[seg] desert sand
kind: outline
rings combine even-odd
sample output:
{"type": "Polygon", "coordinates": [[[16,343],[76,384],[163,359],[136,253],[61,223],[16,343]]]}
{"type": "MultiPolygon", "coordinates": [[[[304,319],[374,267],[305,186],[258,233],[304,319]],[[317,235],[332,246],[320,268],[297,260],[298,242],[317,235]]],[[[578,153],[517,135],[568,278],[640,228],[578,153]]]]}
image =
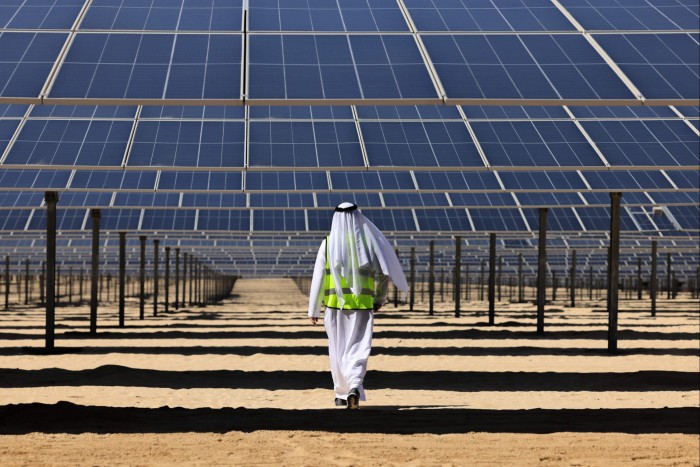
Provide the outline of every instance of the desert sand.
{"type": "Polygon", "coordinates": [[[56,352],[43,352],[44,311],[33,304],[0,311],[0,464],[5,465],[369,465],[700,465],[700,327],[698,301],[682,294],[674,300],[660,299],[656,318],[649,314],[649,300],[620,300],[619,353],[607,354],[607,315],[604,301],[580,299],[574,309],[561,300],[547,305],[545,335],[536,335],[533,303],[498,302],[495,327],[487,325],[486,302],[462,302],[462,316],[455,319],[453,302],[438,302],[434,316],[428,316],[426,303],[419,301],[412,313],[406,304],[388,304],[376,316],[372,357],[365,383],[368,399],[357,413],[334,407],[324,328],[310,324],[305,312],[306,299],[291,279],[239,279],[231,299],[206,307],[188,306],[152,317],[152,302],[147,303],[145,320],[138,320],[138,302],[128,299],[126,328],[117,328],[115,302],[101,304],[97,335],[88,333],[89,306],[63,306],[57,309],[56,352]]]}

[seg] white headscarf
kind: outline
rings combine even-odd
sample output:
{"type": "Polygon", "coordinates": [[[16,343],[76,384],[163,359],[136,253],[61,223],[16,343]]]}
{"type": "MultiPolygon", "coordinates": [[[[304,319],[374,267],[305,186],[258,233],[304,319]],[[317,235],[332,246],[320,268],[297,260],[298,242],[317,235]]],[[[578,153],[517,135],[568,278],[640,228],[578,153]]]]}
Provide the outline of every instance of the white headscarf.
{"type": "Polygon", "coordinates": [[[335,286],[337,295],[341,309],[344,302],[341,284],[341,278],[345,279],[348,286],[354,295],[360,295],[362,288],[362,271],[366,275],[371,269],[390,277],[394,284],[405,293],[409,292],[406,279],[394,250],[386,238],[373,223],[366,218],[353,203],[342,203],[337,208],[332,220],[331,230],[328,239],[328,262],[335,286]]]}

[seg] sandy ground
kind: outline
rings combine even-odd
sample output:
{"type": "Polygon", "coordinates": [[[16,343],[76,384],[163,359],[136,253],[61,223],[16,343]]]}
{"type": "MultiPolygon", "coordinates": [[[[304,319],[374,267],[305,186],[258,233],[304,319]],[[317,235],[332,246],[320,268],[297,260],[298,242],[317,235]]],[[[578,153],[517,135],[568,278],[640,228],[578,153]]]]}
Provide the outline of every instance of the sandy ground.
{"type": "Polygon", "coordinates": [[[579,300],[579,308],[567,308],[562,300],[548,305],[545,336],[536,336],[533,304],[498,303],[495,326],[488,326],[484,302],[463,303],[462,318],[453,317],[453,303],[437,304],[435,316],[428,316],[425,303],[418,303],[414,312],[391,304],[377,314],[370,368],[365,383],[368,399],[358,413],[334,408],[323,326],[312,326],[305,316],[305,299],[291,280],[238,281],[232,298],[217,306],[189,307],[152,317],[152,303],[146,306],[146,320],[139,321],[136,301],[127,302],[127,327],[117,328],[114,303],[101,306],[98,335],[88,334],[87,306],[60,307],[57,312],[57,352],[43,353],[43,310],[27,305],[0,312],[0,465],[386,465],[700,465],[700,325],[697,299],[660,300],[657,317],[650,317],[648,300],[622,300],[618,354],[606,353],[607,317],[602,301],[579,300]],[[276,304],[262,302],[271,292],[280,297],[276,304]]]}

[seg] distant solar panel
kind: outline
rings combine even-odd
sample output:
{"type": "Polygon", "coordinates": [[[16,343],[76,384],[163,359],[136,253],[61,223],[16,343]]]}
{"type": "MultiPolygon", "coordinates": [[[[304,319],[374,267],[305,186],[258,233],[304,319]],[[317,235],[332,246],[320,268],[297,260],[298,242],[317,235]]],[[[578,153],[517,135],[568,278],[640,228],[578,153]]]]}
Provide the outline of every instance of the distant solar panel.
{"type": "MultiPolygon", "coordinates": [[[[174,207],[178,207],[180,198],[179,193],[152,193],[144,192],[130,193],[118,192],[114,197],[114,207],[135,207],[140,208],[174,207]]],[[[102,193],[101,196],[111,196],[111,193],[102,193]]]]}
{"type": "Polygon", "coordinates": [[[365,121],[360,124],[370,167],[388,166],[412,167],[483,167],[483,162],[463,122],[371,122],[365,121]]]}
{"type": "Polygon", "coordinates": [[[338,167],[352,167],[361,168],[365,166],[355,122],[304,122],[298,121],[276,122],[251,121],[249,129],[249,167],[295,167],[299,168],[338,167]]]}
{"type": "Polygon", "coordinates": [[[700,66],[700,57],[698,53],[699,34],[607,34],[594,36],[596,40],[617,64],[647,99],[700,99],[700,79],[698,70],[700,66]]]}
{"type": "Polygon", "coordinates": [[[93,0],[90,5],[80,26],[81,30],[151,30],[174,31],[242,31],[242,0],[187,2],[174,2],[146,0],[131,0],[126,2],[117,0],[93,0]]]}
{"type": "Polygon", "coordinates": [[[250,212],[238,210],[200,210],[197,219],[197,229],[205,231],[245,232],[250,231],[250,212]]]}
{"type": "Polygon", "coordinates": [[[400,193],[383,193],[382,196],[386,207],[420,208],[427,207],[450,207],[448,200],[444,193],[409,193],[404,192],[400,193]]]}
{"type": "Polygon", "coordinates": [[[415,211],[419,227],[422,232],[427,231],[460,232],[470,232],[473,230],[465,209],[419,209],[415,211]]]}
{"type": "Polygon", "coordinates": [[[100,223],[101,229],[108,231],[132,231],[137,230],[142,214],[142,209],[108,209],[102,211],[100,223]]]}
{"type": "Polygon", "coordinates": [[[517,190],[532,191],[536,190],[553,191],[579,191],[586,190],[587,187],[580,175],[576,172],[516,172],[498,171],[498,174],[504,186],[508,190],[517,190]]]}
{"type": "Polygon", "coordinates": [[[99,170],[101,171],[76,171],[74,176],[71,181],[70,188],[75,189],[104,190],[102,189],[115,190],[151,190],[155,189],[157,175],[157,171],[125,171],[121,170],[107,171],[99,170]]]}
{"type": "MultiPolygon", "coordinates": [[[[381,206],[381,201],[378,193],[347,193],[349,192],[339,193],[330,192],[326,193],[320,192],[316,194],[317,204],[319,208],[326,208],[330,211],[343,202],[351,202],[358,205],[361,209],[365,207],[376,207],[381,206]]],[[[384,193],[385,200],[388,194],[384,193]]]]}
{"type": "Polygon", "coordinates": [[[170,209],[164,210],[148,209],[143,211],[141,230],[161,230],[190,231],[194,229],[195,223],[196,211],[192,209],[186,209],[174,210],[170,209]]]}
{"type": "Polygon", "coordinates": [[[490,172],[440,172],[436,171],[424,172],[415,172],[415,177],[419,190],[456,191],[502,190],[495,175],[490,172]]]}
{"type": "Polygon", "coordinates": [[[38,192],[22,192],[11,191],[7,192],[0,192],[0,209],[19,208],[32,208],[39,207],[43,201],[44,195],[38,192]]]}
{"type": "Polygon", "coordinates": [[[345,172],[335,171],[330,173],[331,184],[333,190],[356,191],[374,191],[411,190],[415,189],[415,185],[409,172],[374,172],[370,171],[352,172],[351,171],[345,172]]]}
{"type": "Polygon", "coordinates": [[[357,112],[359,119],[377,120],[463,120],[456,106],[434,105],[419,105],[417,106],[357,106],[357,112]]]}
{"type": "Polygon", "coordinates": [[[470,119],[501,119],[505,120],[518,119],[571,119],[562,106],[550,106],[546,107],[540,106],[462,106],[466,117],[470,119]]]}
{"type": "Polygon", "coordinates": [[[560,0],[560,2],[585,29],[590,30],[651,30],[698,29],[698,2],[694,0],[616,0],[610,1],[582,0],[560,0]]]}
{"type": "Polygon", "coordinates": [[[212,119],[241,120],[245,118],[245,108],[241,106],[143,106],[139,119],[212,119]]]}
{"type": "Polygon", "coordinates": [[[483,31],[565,31],[572,30],[573,26],[555,6],[550,2],[539,0],[501,0],[485,1],[459,0],[448,1],[444,0],[403,0],[418,31],[483,31]]]}
{"type": "MultiPolygon", "coordinates": [[[[575,208],[583,224],[587,231],[595,231],[608,232],[610,229],[610,208],[591,207],[587,208],[575,208]]],[[[632,220],[627,211],[623,209],[620,214],[620,227],[621,231],[637,231],[639,230],[632,220]]]]}
{"type": "Polygon", "coordinates": [[[303,191],[328,190],[328,179],[326,173],[322,172],[254,172],[250,171],[244,173],[245,177],[245,191],[303,191]]]}
{"type": "Polygon", "coordinates": [[[306,229],[305,212],[302,210],[262,210],[258,209],[253,211],[253,231],[259,232],[264,231],[278,232],[283,231],[304,232],[306,229]]]}
{"type": "Polygon", "coordinates": [[[132,125],[132,122],[99,120],[27,120],[6,158],[5,164],[29,165],[88,166],[121,166],[132,125]]]}
{"type": "Polygon", "coordinates": [[[467,210],[475,231],[498,232],[510,231],[517,232],[524,232],[528,231],[527,227],[519,210],[515,209],[502,209],[469,209],[467,210]]]}
{"type": "Polygon", "coordinates": [[[587,107],[577,106],[568,106],[569,110],[578,118],[624,119],[655,118],[677,119],[678,115],[672,111],[670,107],[666,106],[637,106],[633,107],[621,106],[617,107],[605,106],[591,106],[587,107]]]}
{"type": "Polygon", "coordinates": [[[128,160],[128,166],[158,167],[163,166],[171,167],[230,168],[244,168],[244,137],[245,131],[243,122],[183,121],[140,121],[137,127],[128,160]]]}
{"type": "Polygon", "coordinates": [[[176,171],[178,172],[162,172],[158,181],[158,189],[163,190],[174,190],[179,191],[183,190],[196,191],[241,191],[243,180],[242,174],[237,173],[198,171],[198,172],[176,171]]]}
{"type": "Polygon", "coordinates": [[[278,31],[351,32],[355,31],[376,32],[408,31],[408,26],[397,3],[391,0],[341,0],[337,2],[329,2],[269,0],[251,2],[249,9],[249,31],[278,31]]]}
{"type": "Polygon", "coordinates": [[[668,209],[682,229],[696,231],[700,230],[700,207],[696,206],[677,206],[669,207],[668,209]]]}
{"type": "MultiPolygon", "coordinates": [[[[416,231],[416,224],[413,215],[413,211],[405,209],[378,210],[364,209],[363,214],[369,218],[380,230],[388,232],[393,231],[416,231]]],[[[323,214],[331,218],[325,211],[323,214]]]]}
{"type": "Polygon", "coordinates": [[[438,96],[415,41],[412,36],[394,35],[249,35],[249,59],[248,98],[252,100],[281,99],[307,100],[322,99],[410,99],[438,101],[438,96]]]}
{"type": "Polygon", "coordinates": [[[313,194],[309,193],[251,193],[249,197],[250,208],[275,208],[279,209],[290,208],[314,208],[313,194]]]}
{"type": "Polygon", "coordinates": [[[30,118],[65,118],[88,119],[92,118],[97,119],[133,119],[136,114],[137,107],[133,106],[96,106],[82,105],[78,106],[64,105],[37,105],[33,107],[30,118]]]}
{"type": "Polygon", "coordinates": [[[0,6],[0,29],[71,29],[84,4],[84,0],[35,0],[31,1],[17,0],[4,0],[0,6]]]}
{"type": "Polygon", "coordinates": [[[119,99],[141,100],[146,99],[203,99],[240,100],[241,64],[241,35],[203,34],[127,34],[77,33],[49,94],[51,98],[119,99]]]}
{"type": "Polygon", "coordinates": [[[41,33],[9,32],[0,30],[0,99],[16,99],[37,100],[68,35],[64,33],[41,33]]]}
{"type": "Polygon", "coordinates": [[[306,120],[353,120],[353,115],[351,107],[347,106],[254,106],[249,107],[251,119],[259,119],[306,120]]]}
{"type": "Polygon", "coordinates": [[[16,231],[20,231],[24,230],[26,226],[32,211],[31,209],[25,209],[21,210],[14,210],[10,216],[6,215],[0,216],[0,231],[6,231],[11,232],[16,231]]]}
{"type": "Polygon", "coordinates": [[[605,171],[587,172],[583,175],[591,188],[595,190],[617,191],[644,190],[649,190],[668,189],[672,187],[667,178],[660,172],[655,170],[653,171],[605,171]]]}
{"type": "Polygon", "coordinates": [[[447,94],[448,101],[458,103],[462,99],[634,99],[632,95],[601,57],[583,37],[574,35],[424,35],[423,40],[447,94]]]}
{"type": "Polygon", "coordinates": [[[573,122],[557,121],[536,121],[530,122],[513,121],[509,122],[473,122],[472,127],[488,161],[494,167],[505,167],[524,166],[536,168],[549,167],[562,167],[603,166],[603,162],[573,122]]]}
{"type": "Polygon", "coordinates": [[[577,206],[585,204],[578,193],[561,192],[557,193],[545,192],[518,192],[516,198],[523,207],[528,206],[546,207],[565,206],[577,206]]]}
{"type": "Polygon", "coordinates": [[[645,120],[643,121],[586,121],[582,122],[583,127],[612,166],[635,166],[639,167],[650,166],[667,166],[671,167],[684,166],[700,166],[700,141],[695,133],[683,122],[679,120],[645,120]]]}

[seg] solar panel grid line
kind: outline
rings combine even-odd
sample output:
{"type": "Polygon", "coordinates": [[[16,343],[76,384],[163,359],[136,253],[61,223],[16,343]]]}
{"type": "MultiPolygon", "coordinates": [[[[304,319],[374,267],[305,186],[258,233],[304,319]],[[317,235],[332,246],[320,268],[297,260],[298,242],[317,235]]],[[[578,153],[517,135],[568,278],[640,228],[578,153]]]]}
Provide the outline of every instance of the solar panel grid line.
{"type": "Polygon", "coordinates": [[[134,117],[132,126],[125,149],[121,164],[121,168],[126,168],[127,166],[133,143],[135,137],[140,115],[144,106],[139,105],[137,108],[136,113],[134,117]]]}
{"type": "Polygon", "coordinates": [[[487,170],[491,167],[491,165],[473,129],[462,108],[458,106],[457,108],[463,120],[465,126],[471,138],[484,165],[487,170]]]}
{"type": "Polygon", "coordinates": [[[575,116],[568,107],[569,106],[564,106],[565,111],[569,114],[574,124],[578,129],[601,160],[604,166],[609,168],[610,164],[601,151],[590,136],[585,130],[581,124],[575,116]]]}
{"type": "Polygon", "coordinates": [[[363,136],[360,125],[360,121],[358,115],[356,106],[351,106],[353,118],[355,125],[356,130],[364,165],[366,169],[370,167],[369,160],[368,161],[367,151],[363,136]]]}

